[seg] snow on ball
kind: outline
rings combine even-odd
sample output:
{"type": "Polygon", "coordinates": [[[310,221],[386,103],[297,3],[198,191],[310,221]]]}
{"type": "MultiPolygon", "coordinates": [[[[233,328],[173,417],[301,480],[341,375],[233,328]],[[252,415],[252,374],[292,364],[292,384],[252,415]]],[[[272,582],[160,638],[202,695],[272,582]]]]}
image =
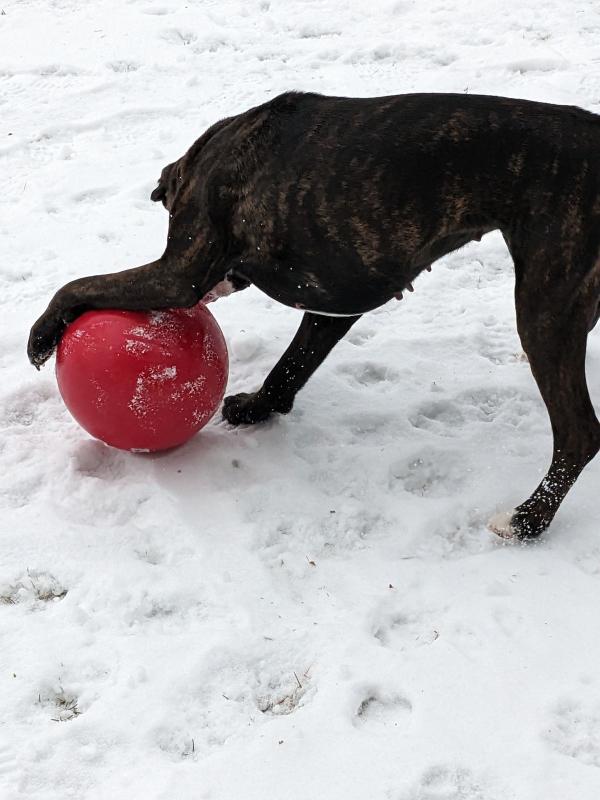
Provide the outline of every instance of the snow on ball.
{"type": "Polygon", "coordinates": [[[59,389],[67,408],[80,425],[94,437],[120,449],[139,451],[157,451],[171,448],[186,442],[211,419],[222,401],[228,376],[228,356],[224,337],[215,319],[203,304],[199,303],[192,308],[150,312],[107,310],[86,312],[68,326],[58,347],[56,373],[59,389]]]}

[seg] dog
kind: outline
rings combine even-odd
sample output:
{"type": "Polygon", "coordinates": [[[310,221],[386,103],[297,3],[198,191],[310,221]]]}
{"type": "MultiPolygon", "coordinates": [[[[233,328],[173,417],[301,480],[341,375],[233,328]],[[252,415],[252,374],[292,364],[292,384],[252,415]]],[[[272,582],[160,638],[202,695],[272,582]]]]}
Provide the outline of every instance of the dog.
{"type": "Polygon", "coordinates": [[[492,519],[489,526],[503,537],[532,538],[544,532],[579,474],[600,448],[600,426],[587,390],[584,362],[587,336],[600,315],[600,117],[575,107],[496,97],[461,94],[415,94],[358,99],[289,92],[210,127],[179,160],[165,167],[151,196],[170,212],[166,249],[158,260],[123,272],[74,280],[59,290],[32,329],[28,345],[29,360],[38,368],[50,357],[66,326],[88,308],[157,309],[191,306],[254,285],[278,302],[305,311],[292,343],[257,391],[225,398],[222,416],[231,424],[251,424],[290,411],[297,393],[339,340],[363,314],[401,296],[420,272],[439,258],[495,229],[501,231],[514,263],[517,329],[551,421],[554,445],[550,469],[532,495],[516,508],[492,519]]]}

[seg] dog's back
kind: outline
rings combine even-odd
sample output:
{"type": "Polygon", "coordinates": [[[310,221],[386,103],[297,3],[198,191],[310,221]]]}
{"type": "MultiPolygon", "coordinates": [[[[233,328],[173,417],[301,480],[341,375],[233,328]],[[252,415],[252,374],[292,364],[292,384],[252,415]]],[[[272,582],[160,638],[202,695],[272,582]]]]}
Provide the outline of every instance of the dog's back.
{"type": "MultiPolygon", "coordinates": [[[[202,162],[200,182],[216,173],[213,184],[228,185],[232,200],[226,208],[230,238],[247,261],[259,251],[262,260],[284,256],[300,265],[318,258],[327,262],[330,272],[347,275],[349,284],[365,269],[377,272],[382,279],[392,271],[406,283],[440,256],[493,229],[500,229],[512,251],[518,240],[524,249],[526,230],[532,245],[547,237],[553,238],[574,267],[594,242],[571,236],[568,244],[559,243],[561,224],[576,227],[578,218],[592,219],[586,233],[593,239],[600,234],[600,177],[597,155],[600,151],[600,118],[578,108],[523,100],[463,94],[415,94],[363,99],[328,97],[315,94],[288,93],[226,121],[203,149],[196,144],[191,150],[202,162]]],[[[394,277],[388,289],[402,288],[394,277]]]]}

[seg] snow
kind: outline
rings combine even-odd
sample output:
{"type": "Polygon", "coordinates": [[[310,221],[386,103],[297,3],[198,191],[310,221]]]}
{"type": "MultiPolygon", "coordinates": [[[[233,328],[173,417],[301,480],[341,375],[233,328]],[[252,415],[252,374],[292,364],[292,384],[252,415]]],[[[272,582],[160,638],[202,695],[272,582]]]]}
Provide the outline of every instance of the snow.
{"type": "MultiPolygon", "coordinates": [[[[160,456],[111,451],[78,428],[60,402],[51,365],[38,374],[25,361],[27,331],[55,289],[72,278],[147,263],[163,251],[168,215],[148,199],[163,166],[183,153],[209,124],[291,88],[363,96],[415,91],[469,91],[568,103],[600,111],[600,9],[595,1],[398,0],[367,3],[348,0],[95,1],[7,0],[0,18],[2,208],[0,446],[0,800],[130,800],[320,799],[335,800],[596,800],[600,791],[600,541],[598,537],[600,458],[586,468],[544,539],[531,546],[508,545],[485,530],[487,519],[522,502],[544,474],[551,448],[550,425],[515,332],[512,265],[498,234],[450,256],[419,277],[414,292],[362,318],[301,393],[292,413],[257,427],[233,429],[216,418],[187,446],[160,456]]],[[[231,358],[229,393],[257,388],[291,339],[301,316],[250,288],[211,306],[228,340],[231,358]]],[[[600,337],[590,335],[587,366],[591,395],[600,399],[600,337]]]]}

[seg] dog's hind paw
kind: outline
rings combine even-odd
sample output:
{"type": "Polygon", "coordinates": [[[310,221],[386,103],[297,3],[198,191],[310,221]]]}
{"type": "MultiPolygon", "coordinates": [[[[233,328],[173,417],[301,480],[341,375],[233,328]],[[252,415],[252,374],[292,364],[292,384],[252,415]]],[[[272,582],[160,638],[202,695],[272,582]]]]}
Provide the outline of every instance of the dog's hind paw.
{"type": "Polygon", "coordinates": [[[518,530],[512,525],[512,521],[515,511],[511,509],[511,511],[499,512],[491,517],[487,526],[489,530],[504,539],[512,539],[518,536],[518,530]]]}

